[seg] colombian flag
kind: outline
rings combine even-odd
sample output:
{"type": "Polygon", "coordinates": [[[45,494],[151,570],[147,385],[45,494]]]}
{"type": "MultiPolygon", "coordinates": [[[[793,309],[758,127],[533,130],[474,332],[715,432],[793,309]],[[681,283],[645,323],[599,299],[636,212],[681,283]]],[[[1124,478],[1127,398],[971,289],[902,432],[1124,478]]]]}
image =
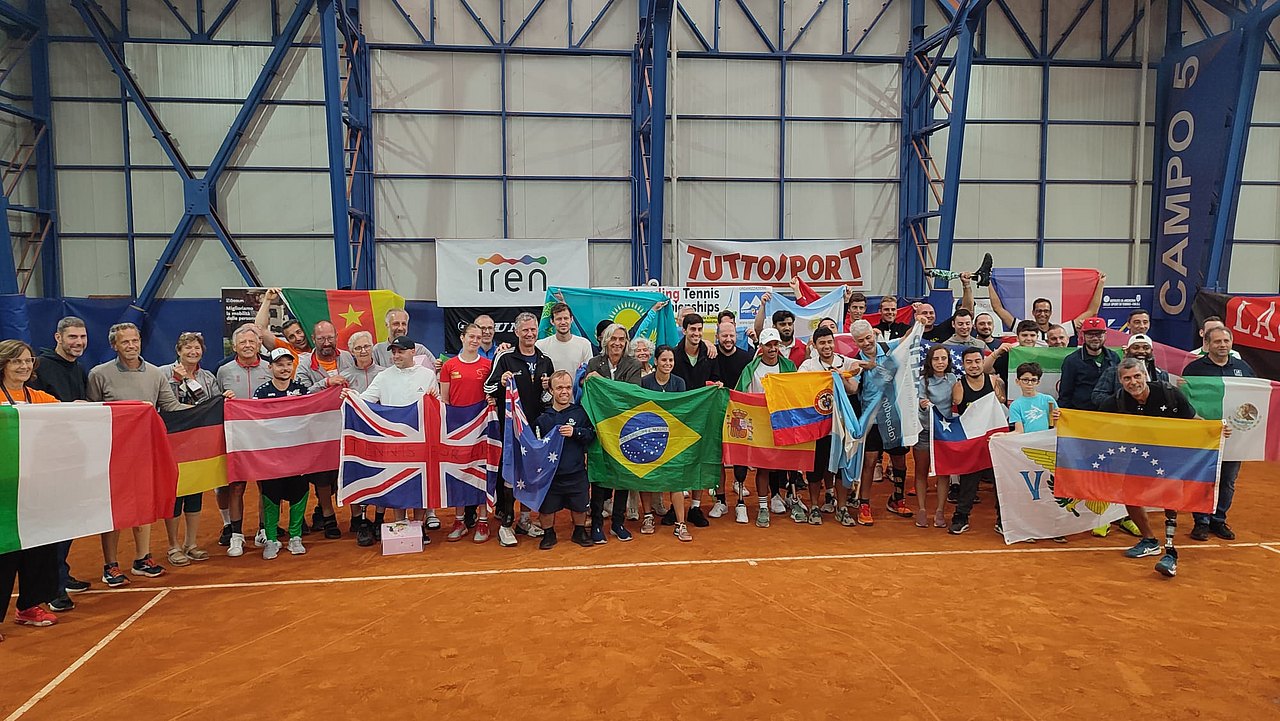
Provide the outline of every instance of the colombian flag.
{"type": "Polygon", "coordinates": [[[1057,465],[1053,495],[1060,498],[1084,498],[1172,510],[1209,513],[1214,510],[1220,472],[1222,423],[1217,421],[1173,419],[1063,409],[1057,427],[1057,465]]]}
{"type": "Polygon", "coordinates": [[[360,290],[354,291],[283,288],[284,302],[302,324],[310,343],[313,325],[322,320],[330,320],[336,328],[338,349],[346,349],[349,336],[361,330],[373,333],[375,344],[389,340],[385,316],[390,309],[404,309],[404,298],[389,290],[360,290]]]}
{"type": "Polygon", "coordinates": [[[726,464],[772,469],[803,469],[813,467],[815,448],[813,441],[787,446],[776,446],[767,405],[764,394],[748,393],[730,390],[729,403],[725,414],[723,434],[723,459],[726,464]]]}
{"type": "Polygon", "coordinates": [[[224,408],[224,398],[219,397],[189,409],[159,413],[167,430],[167,436],[178,470],[177,497],[204,492],[227,484],[226,450],[225,435],[223,430],[224,408]]]}
{"type": "Polygon", "coordinates": [[[829,372],[804,372],[800,373],[778,373],[765,376],[763,380],[766,401],[768,406],[774,441],[779,444],[788,446],[815,440],[830,435],[832,426],[833,396],[833,375],[829,372]]]}

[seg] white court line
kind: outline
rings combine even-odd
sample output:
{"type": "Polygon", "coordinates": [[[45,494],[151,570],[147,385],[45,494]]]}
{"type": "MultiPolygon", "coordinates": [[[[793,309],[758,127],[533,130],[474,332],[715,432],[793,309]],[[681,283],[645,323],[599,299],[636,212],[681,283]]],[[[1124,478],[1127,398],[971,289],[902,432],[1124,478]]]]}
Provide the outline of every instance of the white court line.
{"type": "Polygon", "coordinates": [[[1259,544],[1259,547],[1274,553],[1280,554],[1280,550],[1270,545],[1264,544],[1259,544]]]}
{"type": "Polygon", "coordinates": [[[86,652],[5,719],[5,721],[15,721],[21,717],[35,705],[53,691],[73,673],[82,666],[131,625],[169,593],[169,589],[163,589],[154,597],[110,632],[93,647],[86,652]]]}
{"type": "MultiPolygon", "coordinates": [[[[570,571],[623,570],[669,567],[743,564],[753,566],[766,562],[847,560],[893,558],[944,556],[1069,553],[1113,552],[1126,550],[1130,546],[1069,548],[1059,547],[883,552],[794,556],[680,560],[663,561],[471,570],[388,575],[205,584],[194,585],[90,590],[84,594],[154,593],[158,591],[206,590],[351,583],[378,581],[415,580],[485,576],[509,574],[533,574],[570,571]]],[[[1264,546],[1260,543],[1198,544],[1195,549],[1222,549],[1264,546]]]]}

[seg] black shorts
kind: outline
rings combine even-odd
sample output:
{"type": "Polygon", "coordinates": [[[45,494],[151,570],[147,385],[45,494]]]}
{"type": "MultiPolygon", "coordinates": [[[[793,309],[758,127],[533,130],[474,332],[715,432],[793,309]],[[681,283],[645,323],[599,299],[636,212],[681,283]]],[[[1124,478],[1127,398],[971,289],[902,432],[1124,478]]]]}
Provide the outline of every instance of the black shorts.
{"type": "Polygon", "coordinates": [[[865,446],[865,453],[873,453],[884,452],[893,457],[906,456],[909,450],[904,446],[899,446],[891,448],[885,448],[884,443],[878,427],[873,426],[867,434],[865,446]]]}
{"type": "Polygon", "coordinates": [[[331,471],[325,471],[308,474],[304,476],[313,486],[318,487],[327,486],[336,487],[338,472],[336,469],[331,471]]]}
{"type": "Polygon", "coordinates": [[[809,482],[818,482],[822,481],[828,472],[829,459],[832,440],[830,435],[818,439],[815,443],[815,450],[813,468],[806,473],[809,482]]]}
{"type": "Polygon", "coordinates": [[[539,513],[554,513],[561,510],[567,510],[577,513],[583,513],[588,511],[590,503],[589,485],[587,475],[585,471],[563,475],[558,475],[553,479],[546,495],[539,509],[539,513]]]}

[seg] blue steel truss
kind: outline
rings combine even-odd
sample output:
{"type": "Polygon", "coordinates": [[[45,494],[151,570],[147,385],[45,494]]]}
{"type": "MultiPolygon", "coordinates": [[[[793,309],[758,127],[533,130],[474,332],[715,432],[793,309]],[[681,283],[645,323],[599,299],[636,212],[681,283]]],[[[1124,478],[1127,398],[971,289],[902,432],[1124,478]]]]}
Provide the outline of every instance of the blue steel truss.
{"type": "Polygon", "coordinates": [[[39,270],[42,293],[49,298],[61,295],[61,283],[56,204],[57,197],[55,180],[48,55],[48,34],[44,0],[29,0],[27,12],[15,7],[7,1],[0,1],[0,30],[10,37],[0,68],[0,90],[16,65],[24,61],[30,63],[31,93],[27,98],[4,90],[0,111],[20,122],[19,136],[14,155],[0,163],[0,294],[24,294],[39,270]],[[14,202],[15,194],[19,192],[28,171],[35,173],[35,205],[14,202]],[[10,213],[26,215],[28,219],[18,234],[21,242],[14,248],[14,231],[10,223],[10,213]],[[10,103],[9,99],[30,99],[31,110],[10,103]]]}
{"type": "Polygon", "coordinates": [[[668,81],[668,47],[674,3],[669,0],[639,0],[640,28],[632,66],[633,136],[632,164],[633,170],[633,227],[632,282],[640,286],[650,279],[662,280],[664,221],[666,120],[668,81]]]}

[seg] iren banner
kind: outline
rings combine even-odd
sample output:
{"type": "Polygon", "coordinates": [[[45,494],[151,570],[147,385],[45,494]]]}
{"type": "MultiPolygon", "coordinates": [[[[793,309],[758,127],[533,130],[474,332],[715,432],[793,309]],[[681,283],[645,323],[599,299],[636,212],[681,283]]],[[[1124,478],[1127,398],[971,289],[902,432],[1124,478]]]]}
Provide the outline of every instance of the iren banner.
{"type": "Polygon", "coordinates": [[[1157,118],[1153,205],[1153,280],[1155,288],[1154,318],[1166,327],[1165,337],[1184,336],[1191,317],[1191,300],[1206,281],[1209,250],[1218,213],[1231,211],[1219,203],[1223,183],[1235,104],[1244,78],[1242,67],[1242,30],[1234,30],[1167,54],[1160,67],[1158,83],[1164,100],[1157,118]]]}

